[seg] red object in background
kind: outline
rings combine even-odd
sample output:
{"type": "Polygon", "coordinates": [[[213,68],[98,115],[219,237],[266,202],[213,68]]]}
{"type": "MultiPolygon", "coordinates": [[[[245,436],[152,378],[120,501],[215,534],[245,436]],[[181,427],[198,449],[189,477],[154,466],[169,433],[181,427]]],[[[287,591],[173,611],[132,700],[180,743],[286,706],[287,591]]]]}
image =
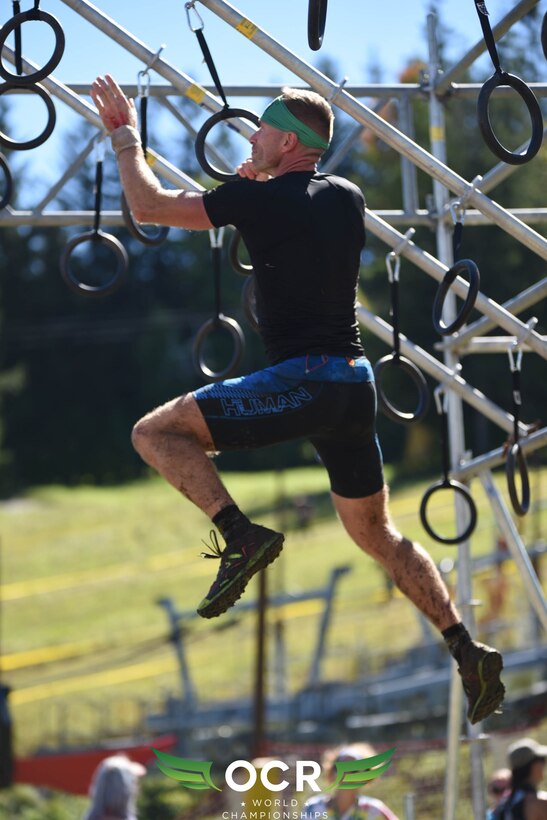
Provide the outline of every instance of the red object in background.
{"type": "Polygon", "coordinates": [[[155,759],[152,748],[164,751],[173,749],[176,743],[176,735],[165,735],[148,742],[137,745],[122,744],[108,748],[92,749],[59,753],[45,754],[27,758],[15,758],[14,782],[28,784],[40,787],[46,787],[78,795],[87,795],[93,772],[102,760],[117,753],[123,753],[132,760],[140,763],[146,767],[155,759]]]}

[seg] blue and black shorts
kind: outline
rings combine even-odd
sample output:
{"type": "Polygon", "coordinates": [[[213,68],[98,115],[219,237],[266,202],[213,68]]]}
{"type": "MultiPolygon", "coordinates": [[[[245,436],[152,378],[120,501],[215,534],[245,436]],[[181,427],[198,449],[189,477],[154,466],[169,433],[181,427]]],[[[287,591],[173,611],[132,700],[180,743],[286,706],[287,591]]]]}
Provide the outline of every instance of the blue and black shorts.
{"type": "Polygon", "coordinates": [[[358,498],[372,495],[382,489],[384,483],[382,456],[375,429],[376,394],[372,369],[367,357],[348,359],[344,357],[311,355],[290,359],[248,375],[211,384],[192,392],[208,425],[215,447],[219,451],[252,449],[301,438],[310,440],[328,472],[332,491],[343,497],[358,498]]]}

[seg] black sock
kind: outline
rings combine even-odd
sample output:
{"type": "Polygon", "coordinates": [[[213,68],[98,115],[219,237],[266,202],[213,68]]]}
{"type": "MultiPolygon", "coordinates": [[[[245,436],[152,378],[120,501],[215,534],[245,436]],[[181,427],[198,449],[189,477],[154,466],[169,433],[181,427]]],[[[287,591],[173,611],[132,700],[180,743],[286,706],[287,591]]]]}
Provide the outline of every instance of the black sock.
{"type": "Polygon", "coordinates": [[[442,631],[442,635],[447,645],[449,651],[459,664],[461,661],[461,650],[464,645],[471,641],[471,637],[468,632],[465,626],[461,622],[442,631]]]}
{"type": "Polygon", "coordinates": [[[247,528],[250,523],[249,519],[243,514],[235,504],[230,504],[218,512],[212,519],[213,522],[224,538],[227,543],[232,539],[236,538],[247,528]]]}

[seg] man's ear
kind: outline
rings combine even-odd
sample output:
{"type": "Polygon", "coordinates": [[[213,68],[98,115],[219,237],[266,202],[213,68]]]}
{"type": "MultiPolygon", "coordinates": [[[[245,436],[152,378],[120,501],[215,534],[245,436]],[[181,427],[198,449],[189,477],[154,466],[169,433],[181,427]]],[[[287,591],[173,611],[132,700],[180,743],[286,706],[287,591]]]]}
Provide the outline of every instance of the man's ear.
{"type": "Polygon", "coordinates": [[[298,139],[297,135],[293,132],[285,132],[285,139],[283,145],[283,149],[286,151],[290,151],[295,149],[298,144],[298,139]]]}

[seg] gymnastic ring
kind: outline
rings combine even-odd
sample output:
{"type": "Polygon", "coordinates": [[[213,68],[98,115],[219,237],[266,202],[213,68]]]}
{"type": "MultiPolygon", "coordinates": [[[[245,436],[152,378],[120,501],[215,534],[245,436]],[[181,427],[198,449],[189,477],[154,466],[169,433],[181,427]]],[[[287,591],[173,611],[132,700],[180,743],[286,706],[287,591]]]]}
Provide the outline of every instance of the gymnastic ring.
{"type": "Polygon", "coordinates": [[[205,142],[209,133],[215,125],[222,121],[229,119],[238,118],[246,119],[257,126],[260,125],[259,117],[254,113],[244,109],[225,107],[214,114],[202,125],[196,137],[195,148],[196,156],[201,167],[207,174],[213,178],[223,182],[241,179],[237,173],[227,173],[220,170],[211,165],[206,158],[205,149],[205,142]]]}
{"type": "Polygon", "coordinates": [[[105,297],[118,289],[126,275],[128,267],[128,258],[126,250],[119,240],[112,235],[93,230],[76,236],[68,242],[63,251],[60,262],[61,276],[72,291],[92,297],[105,297]],[[111,248],[114,253],[117,263],[116,269],[112,277],[103,285],[97,286],[86,284],[75,277],[70,267],[70,258],[75,248],[79,245],[89,241],[96,242],[111,248]]]}
{"type": "Polygon", "coordinates": [[[9,72],[5,67],[0,58],[0,76],[15,85],[22,86],[36,83],[48,76],[58,65],[63,55],[65,46],[65,36],[60,23],[54,16],[37,8],[14,15],[0,30],[0,52],[10,34],[24,23],[28,21],[38,21],[47,23],[53,30],[55,37],[55,45],[53,53],[49,60],[44,66],[29,74],[21,75],[9,72]]]}
{"type": "Polygon", "coordinates": [[[244,350],[244,334],[239,324],[232,318],[219,314],[219,316],[208,320],[201,326],[194,340],[192,355],[194,367],[199,374],[209,381],[217,381],[234,375],[242,359],[244,350]],[[215,371],[208,367],[205,362],[203,352],[203,345],[208,336],[218,328],[226,329],[234,342],[234,350],[230,361],[224,369],[215,371]]]}
{"type": "Polygon", "coordinates": [[[506,72],[495,72],[485,83],[479,93],[477,106],[479,127],[485,143],[497,157],[508,164],[521,165],[531,160],[538,152],[541,146],[543,138],[543,116],[538,101],[533,92],[523,80],[506,72]],[[518,93],[528,109],[531,118],[532,134],[526,150],[519,154],[509,151],[502,146],[493,132],[488,109],[490,97],[494,89],[500,86],[510,86],[518,93]]]}
{"type": "Polygon", "coordinates": [[[321,46],[325,29],[327,10],[327,0],[309,0],[308,13],[308,44],[310,49],[315,51],[319,50],[321,46]]]}
{"type": "Polygon", "coordinates": [[[3,195],[0,200],[0,210],[4,209],[10,202],[13,191],[13,178],[7,161],[4,155],[0,153],[0,167],[3,171],[5,180],[5,190],[3,195]]]}
{"type": "Polygon", "coordinates": [[[242,240],[241,233],[236,229],[232,235],[229,247],[229,259],[232,266],[235,271],[246,276],[252,275],[253,271],[253,266],[242,262],[241,261],[238,253],[240,244],[242,240]]]}
{"type": "Polygon", "coordinates": [[[472,260],[464,259],[459,261],[447,271],[437,290],[433,306],[433,324],[436,331],[441,335],[446,336],[455,332],[464,325],[474,306],[480,285],[480,275],[476,264],[472,260]],[[469,288],[463,305],[459,313],[451,324],[447,326],[443,321],[442,314],[445,299],[452,284],[457,277],[466,273],[469,280],[469,288]]]}
{"type": "Polygon", "coordinates": [[[541,30],[541,43],[544,55],[547,60],[547,11],[543,18],[541,30]]]}
{"type": "Polygon", "coordinates": [[[429,487],[426,491],[421,501],[419,513],[422,525],[426,531],[432,538],[440,543],[449,545],[458,544],[469,538],[475,529],[477,521],[477,511],[475,503],[467,487],[461,483],[450,479],[442,479],[429,487]],[[444,489],[450,489],[464,498],[468,506],[470,516],[470,520],[467,526],[463,532],[451,538],[439,535],[431,526],[427,518],[427,506],[432,496],[437,492],[444,489]]]}
{"type": "Polygon", "coordinates": [[[243,285],[242,292],[242,302],[244,314],[250,326],[255,332],[259,332],[259,323],[256,308],[256,280],[253,274],[247,277],[243,285]]]}
{"type": "Polygon", "coordinates": [[[514,443],[508,452],[505,466],[508,490],[512,506],[515,513],[520,516],[524,516],[528,512],[530,505],[530,488],[527,463],[526,458],[519,443],[514,443]],[[516,485],[516,469],[518,465],[521,485],[521,498],[519,498],[516,485]]]}
{"type": "MultiPolygon", "coordinates": [[[[48,113],[48,120],[42,133],[33,139],[27,141],[19,142],[13,140],[0,131],[0,143],[11,149],[18,150],[29,150],[39,146],[47,140],[53,131],[56,123],[56,113],[54,105],[50,95],[44,87],[36,84],[25,86],[25,90],[37,94],[45,103],[48,113]]],[[[20,89],[22,87],[11,82],[0,84],[0,96],[16,88],[20,89]]]]}
{"type": "Polygon", "coordinates": [[[159,246],[166,238],[169,232],[169,227],[161,225],[155,226],[155,232],[150,234],[146,233],[134,219],[131,211],[129,207],[124,193],[122,191],[121,200],[121,211],[125,226],[131,235],[145,245],[150,246],[159,246]]]}
{"type": "Polygon", "coordinates": [[[426,380],[422,373],[415,364],[405,357],[392,353],[383,357],[375,364],[374,369],[379,406],[381,411],[395,422],[406,424],[417,422],[425,416],[429,406],[429,392],[426,380]],[[382,388],[381,378],[386,369],[392,366],[398,367],[404,372],[408,374],[418,390],[418,401],[415,411],[408,413],[397,409],[387,398],[382,388]]]}

